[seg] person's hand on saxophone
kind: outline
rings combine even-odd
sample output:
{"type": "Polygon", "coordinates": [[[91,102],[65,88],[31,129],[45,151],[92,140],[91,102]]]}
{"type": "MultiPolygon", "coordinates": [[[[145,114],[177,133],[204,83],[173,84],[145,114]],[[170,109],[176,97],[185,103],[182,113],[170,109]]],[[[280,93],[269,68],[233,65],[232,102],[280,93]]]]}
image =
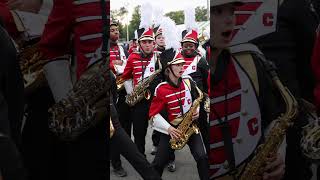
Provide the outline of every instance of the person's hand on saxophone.
{"type": "Polygon", "coordinates": [[[285,171],[285,165],[283,157],[278,153],[274,155],[272,155],[268,158],[267,163],[265,167],[265,172],[263,175],[263,180],[280,180],[283,178],[285,171]]]}
{"type": "Polygon", "coordinates": [[[168,128],[168,132],[171,138],[174,139],[179,139],[181,136],[181,131],[172,126],[171,126],[168,128]]]}

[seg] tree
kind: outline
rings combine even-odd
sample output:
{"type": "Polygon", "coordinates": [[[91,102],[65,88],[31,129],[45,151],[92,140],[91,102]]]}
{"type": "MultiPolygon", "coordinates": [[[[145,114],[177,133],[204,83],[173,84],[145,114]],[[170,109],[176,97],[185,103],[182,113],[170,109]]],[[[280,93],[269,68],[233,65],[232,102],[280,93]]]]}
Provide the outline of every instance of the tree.
{"type": "MultiPolygon", "coordinates": [[[[180,10],[182,11],[176,11],[170,12],[165,14],[165,16],[170,17],[177,25],[182,24],[184,24],[184,11],[180,10]]],[[[207,7],[206,9],[203,5],[202,7],[196,7],[195,12],[195,17],[197,22],[206,21],[208,21],[207,7]]]]}
{"type": "Polygon", "coordinates": [[[140,4],[138,7],[137,5],[134,9],[134,12],[133,12],[131,21],[130,21],[128,29],[129,29],[129,39],[132,39],[134,36],[134,31],[139,28],[141,15],[140,14],[140,6],[141,8],[140,4]]]}
{"type": "Polygon", "coordinates": [[[209,19],[208,20],[207,7],[206,9],[203,5],[202,7],[196,7],[195,11],[196,21],[199,22],[204,21],[208,21],[209,19]]]}
{"type": "Polygon", "coordinates": [[[122,39],[126,38],[126,26],[124,26],[124,20],[127,14],[128,14],[128,10],[124,7],[122,7],[118,10],[111,10],[110,15],[111,13],[111,19],[114,20],[118,21],[119,22],[118,26],[120,34],[120,38],[122,39]]]}
{"type": "Polygon", "coordinates": [[[184,22],[184,13],[181,9],[181,11],[173,11],[165,14],[165,16],[166,16],[172,19],[177,25],[185,23],[184,22]]]}

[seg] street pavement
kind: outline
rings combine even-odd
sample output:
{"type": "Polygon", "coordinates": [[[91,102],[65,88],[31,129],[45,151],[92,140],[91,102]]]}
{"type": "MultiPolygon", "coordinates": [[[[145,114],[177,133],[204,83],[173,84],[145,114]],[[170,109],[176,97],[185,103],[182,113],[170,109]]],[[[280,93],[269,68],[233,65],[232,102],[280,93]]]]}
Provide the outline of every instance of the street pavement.
{"type": "MultiPolygon", "coordinates": [[[[176,158],[176,171],[174,172],[169,172],[165,167],[162,177],[163,180],[199,180],[198,172],[197,171],[196,163],[193,158],[187,145],[183,148],[183,149],[175,152],[176,158]]],[[[111,163],[110,166],[110,180],[143,180],[140,176],[128,162],[128,161],[121,156],[122,163],[123,167],[127,172],[129,176],[123,177],[117,177],[112,170],[111,163]]],[[[147,158],[149,162],[152,162],[154,156],[150,154],[151,152],[152,146],[152,142],[151,137],[152,131],[151,127],[148,127],[148,129],[146,139],[146,152],[147,158]]],[[[312,168],[314,175],[311,180],[317,180],[316,173],[316,169],[314,164],[312,168]]]]}
{"type": "MultiPolygon", "coordinates": [[[[162,177],[163,180],[199,180],[199,178],[197,170],[196,163],[190,152],[189,147],[186,145],[183,149],[175,152],[176,158],[176,171],[174,172],[169,172],[165,167],[162,177]]],[[[128,162],[126,159],[121,156],[121,160],[122,162],[123,168],[127,171],[128,175],[127,177],[117,177],[112,170],[112,167],[110,163],[110,179],[113,180],[139,180],[143,179],[140,176],[128,162]]],[[[152,162],[154,156],[150,154],[153,146],[152,147],[152,142],[151,137],[152,131],[151,127],[148,127],[148,129],[146,139],[146,152],[147,158],[149,162],[152,162]]]]}

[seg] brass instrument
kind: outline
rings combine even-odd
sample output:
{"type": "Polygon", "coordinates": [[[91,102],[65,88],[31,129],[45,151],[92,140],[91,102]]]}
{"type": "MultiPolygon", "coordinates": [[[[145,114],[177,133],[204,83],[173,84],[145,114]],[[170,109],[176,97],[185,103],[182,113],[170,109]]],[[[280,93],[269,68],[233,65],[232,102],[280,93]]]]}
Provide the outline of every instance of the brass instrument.
{"type": "Polygon", "coordinates": [[[315,163],[319,163],[320,159],[320,123],[318,115],[317,117],[316,107],[312,104],[302,99],[301,104],[302,102],[302,107],[306,107],[302,110],[305,112],[306,118],[308,118],[309,122],[306,126],[303,127],[302,136],[300,144],[302,149],[302,153],[310,160],[315,163]]]}
{"type": "Polygon", "coordinates": [[[272,63],[267,61],[263,59],[264,63],[272,78],[274,84],[280,92],[283,99],[284,99],[286,106],[286,111],[279,116],[275,121],[274,125],[267,136],[265,142],[258,146],[257,153],[247,165],[244,170],[239,180],[261,180],[264,172],[264,167],[268,157],[272,154],[276,154],[286,135],[286,131],[293,123],[293,121],[298,113],[298,104],[295,98],[288,89],[288,88],[283,85],[279,79],[276,73],[272,63]]]}
{"type": "Polygon", "coordinates": [[[159,69],[157,70],[151,75],[147,78],[145,79],[136,86],[134,88],[131,94],[126,95],[126,99],[125,101],[128,105],[132,107],[133,106],[139,102],[144,98],[148,100],[151,98],[151,94],[150,90],[147,89],[152,81],[160,74],[162,70],[161,64],[159,61],[159,69]]]}
{"type": "Polygon", "coordinates": [[[199,97],[193,102],[192,106],[187,113],[186,113],[181,122],[178,126],[177,129],[181,131],[181,137],[178,139],[170,139],[170,145],[172,149],[179,150],[183,148],[188,141],[192,134],[193,135],[195,132],[196,134],[200,133],[200,130],[199,129],[192,119],[194,112],[196,112],[199,107],[201,102],[203,99],[203,94],[201,90],[197,87],[196,88],[199,94],[199,97]]]}
{"type": "Polygon", "coordinates": [[[201,32],[198,37],[198,39],[201,45],[202,45],[206,42],[208,41],[208,37],[206,36],[204,32],[205,30],[204,26],[201,30],[201,32]]]}
{"type": "Polygon", "coordinates": [[[26,93],[32,92],[46,82],[44,76],[42,66],[48,61],[42,60],[41,61],[42,55],[38,49],[37,44],[28,47],[22,48],[18,56],[19,56],[20,62],[20,68],[23,75],[25,90],[26,93]]]}
{"type": "Polygon", "coordinates": [[[118,92],[124,89],[124,84],[125,80],[122,79],[121,76],[117,76],[116,79],[117,90],[118,92]]]}
{"type": "Polygon", "coordinates": [[[101,60],[89,67],[75,84],[72,90],[68,93],[66,98],[64,98],[57,103],[52,106],[49,110],[52,116],[49,119],[49,126],[50,130],[57,134],[61,139],[66,140],[72,140],[92,126],[104,119],[107,111],[107,82],[106,78],[108,73],[107,63],[101,60]]]}
{"type": "Polygon", "coordinates": [[[210,113],[210,99],[208,95],[209,94],[203,93],[204,95],[204,108],[205,112],[210,113]]]}
{"type": "MultiPolygon", "coordinates": [[[[124,89],[124,82],[125,82],[121,77],[121,75],[117,75],[116,79],[117,89],[118,92],[124,89]]],[[[122,60],[121,60],[120,55],[121,54],[116,54],[116,60],[119,60],[123,61],[121,62],[126,64],[126,62],[125,62],[122,60]]],[[[117,73],[119,72],[119,68],[118,70],[117,65],[113,64],[113,66],[117,73]]],[[[113,51],[115,50],[113,49],[112,49],[113,51]]],[[[119,50],[120,52],[120,49],[119,50]]]]}
{"type": "Polygon", "coordinates": [[[114,134],[115,130],[115,129],[112,122],[111,117],[110,115],[110,137],[111,139],[114,134]]]}

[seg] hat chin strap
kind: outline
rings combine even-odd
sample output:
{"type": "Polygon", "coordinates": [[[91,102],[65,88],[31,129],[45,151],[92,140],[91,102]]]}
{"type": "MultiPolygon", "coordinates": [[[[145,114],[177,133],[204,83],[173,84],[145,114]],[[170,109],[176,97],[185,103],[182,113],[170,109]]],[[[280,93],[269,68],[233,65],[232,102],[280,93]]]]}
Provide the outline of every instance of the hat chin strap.
{"type": "Polygon", "coordinates": [[[171,66],[170,64],[169,68],[172,74],[177,78],[178,78],[178,82],[176,85],[170,78],[168,74],[166,78],[168,82],[171,86],[172,86],[176,88],[180,87],[180,83],[182,82],[182,78],[177,76],[176,76],[171,67],[171,66]]]}
{"type": "Polygon", "coordinates": [[[142,53],[143,57],[147,57],[151,55],[153,53],[149,53],[149,54],[144,51],[140,43],[140,40],[138,43],[140,47],[141,48],[139,48],[142,53]]]}
{"type": "Polygon", "coordinates": [[[198,51],[194,50],[192,52],[192,53],[187,55],[185,52],[187,50],[182,50],[182,55],[186,57],[193,57],[199,54],[196,52],[198,51]]]}

